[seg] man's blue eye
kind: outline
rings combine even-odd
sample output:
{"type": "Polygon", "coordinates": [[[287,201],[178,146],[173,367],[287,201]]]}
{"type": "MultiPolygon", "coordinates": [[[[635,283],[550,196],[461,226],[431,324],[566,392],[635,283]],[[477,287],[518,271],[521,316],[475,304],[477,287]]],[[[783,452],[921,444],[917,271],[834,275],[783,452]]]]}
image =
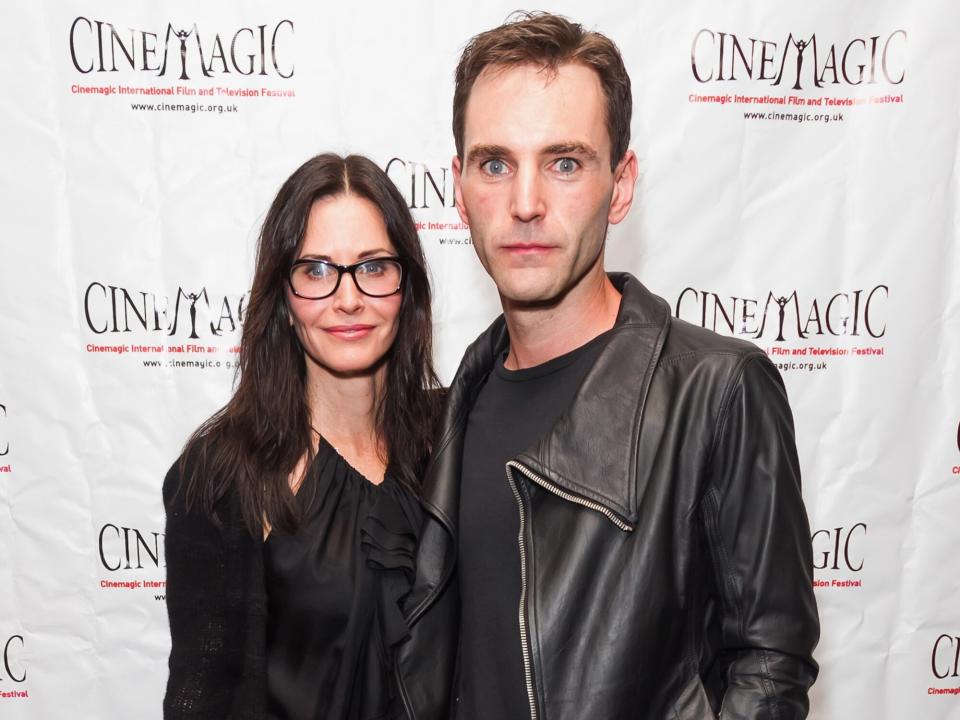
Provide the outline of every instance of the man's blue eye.
{"type": "Polygon", "coordinates": [[[570,158],[561,158],[556,163],[556,168],[562,173],[573,173],[578,167],[578,163],[574,160],[570,158]]]}
{"type": "Polygon", "coordinates": [[[485,168],[486,172],[492,175],[496,175],[503,174],[506,170],[506,164],[501,160],[493,159],[485,162],[483,166],[485,168]]]}

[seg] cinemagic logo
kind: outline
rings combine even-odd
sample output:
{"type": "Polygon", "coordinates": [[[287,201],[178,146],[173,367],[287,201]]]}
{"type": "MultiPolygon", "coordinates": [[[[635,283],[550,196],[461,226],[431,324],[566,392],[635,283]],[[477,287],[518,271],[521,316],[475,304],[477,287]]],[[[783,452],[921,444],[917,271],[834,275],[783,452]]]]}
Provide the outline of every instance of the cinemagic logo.
{"type": "Polygon", "coordinates": [[[960,636],[952,636],[948,634],[941,634],[934,642],[931,654],[931,667],[933,675],[938,679],[955,678],[960,677],[960,636]]]}
{"type": "Polygon", "coordinates": [[[240,27],[224,32],[211,32],[195,23],[188,25],[176,25],[168,21],[165,29],[157,31],[119,27],[111,22],[78,16],[72,22],[69,32],[69,48],[73,66],[81,74],[130,72],[145,73],[156,76],[176,75],[178,80],[190,80],[190,73],[208,78],[234,74],[242,76],[276,76],[286,79],[294,77],[291,48],[295,25],[292,20],[284,19],[276,23],[240,27]]]}
{"type": "Polygon", "coordinates": [[[0,404],[0,459],[10,454],[10,446],[7,431],[7,419],[8,415],[7,406],[4,404],[0,404]]]}
{"type": "Polygon", "coordinates": [[[694,34],[691,51],[691,69],[694,79],[701,83],[736,81],[752,81],[799,90],[809,87],[873,85],[879,84],[900,85],[905,79],[904,60],[907,32],[900,28],[888,34],[854,38],[837,43],[830,43],[813,33],[809,35],[788,34],[786,38],[761,39],[703,28],[694,34]]]}
{"type": "Polygon", "coordinates": [[[165,560],[163,540],[165,534],[107,523],[102,526],[98,535],[98,543],[99,555],[103,568],[111,572],[122,570],[139,570],[165,567],[165,560]]]}
{"type": "MultiPolygon", "coordinates": [[[[960,452],[960,423],[958,423],[956,440],[958,452],[960,452]]],[[[952,468],[952,474],[960,476],[960,464],[955,464],[952,468]]]]}
{"type": "Polygon", "coordinates": [[[863,570],[864,566],[863,551],[858,547],[867,533],[867,523],[860,522],[848,527],[840,527],[829,529],[820,529],[813,533],[811,539],[814,555],[814,568],[821,570],[839,570],[857,573],[863,570]]]}
{"type": "Polygon", "coordinates": [[[185,289],[179,286],[175,295],[171,297],[92,281],[83,293],[84,314],[88,328],[97,335],[136,332],[159,333],[168,336],[187,334],[189,339],[198,339],[201,332],[216,336],[237,330],[243,322],[248,294],[216,296],[212,298],[205,287],[185,289]]]}
{"type": "Polygon", "coordinates": [[[802,297],[797,289],[786,292],[770,290],[766,295],[753,298],[724,295],[687,286],[679,295],[675,307],[675,316],[714,331],[756,339],[773,335],[773,341],[782,342],[828,336],[848,336],[878,339],[886,335],[885,304],[889,294],[889,286],[880,284],[873,287],[839,292],[820,297],[802,297]]]}
{"type": "Polygon", "coordinates": [[[403,195],[410,209],[426,209],[434,207],[455,207],[455,200],[452,173],[448,167],[432,168],[421,162],[393,157],[386,163],[384,170],[403,195]]]}
{"type": "Polygon", "coordinates": [[[24,648],[24,636],[17,634],[5,638],[1,638],[3,645],[2,644],[3,675],[0,680],[8,680],[14,683],[22,683],[26,681],[27,676],[27,672],[21,660],[21,654],[24,648]]]}
{"type": "Polygon", "coordinates": [[[819,571],[835,571],[854,574],[846,578],[833,576],[828,579],[814,578],[813,588],[849,589],[854,588],[862,588],[864,582],[856,575],[864,569],[865,557],[863,546],[867,533],[867,523],[859,522],[852,525],[816,530],[811,537],[814,558],[813,567],[819,571]]]}

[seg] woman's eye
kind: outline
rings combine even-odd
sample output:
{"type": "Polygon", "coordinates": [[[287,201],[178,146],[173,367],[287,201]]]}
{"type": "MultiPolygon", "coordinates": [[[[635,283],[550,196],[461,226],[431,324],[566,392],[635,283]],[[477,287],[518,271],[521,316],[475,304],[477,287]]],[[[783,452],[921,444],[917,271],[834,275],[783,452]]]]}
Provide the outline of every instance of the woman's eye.
{"type": "Polygon", "coordinates": [[[371,261],[358,266],[357,271],[366,275],[380,274],[385,271],[385,267],[384,263],[377,261],[371,261]]]}
{"type": "Polygon", "coordinates": [[[322,263],[317,263],[307,266],[307,273],[311,278],[322,279],[330,276],[334,272],[332,268],[322,263]]]}

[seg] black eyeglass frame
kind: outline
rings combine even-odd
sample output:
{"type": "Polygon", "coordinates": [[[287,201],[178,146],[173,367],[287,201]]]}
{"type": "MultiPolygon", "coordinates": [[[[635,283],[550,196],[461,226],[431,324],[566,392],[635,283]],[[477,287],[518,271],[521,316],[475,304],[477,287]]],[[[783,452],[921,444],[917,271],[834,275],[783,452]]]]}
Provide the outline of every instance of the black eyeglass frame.
{"type": "Polygon", "coordinates": [[[322,260],[302,259],[292,263],[287,274],[287,280],[293,294],[303,299],[314,300],[324,299],[336,293],[345,273],[350,275],[358,292],[370,297],[388,297],[396,294],[401,291],[405,275],[403,259],[398,256],[379,256],[365,259],[349,265],[342,265],[322,260]],[[375,294],[365,291],[357,281],[355,273],[358,268],[366,264],[379,261],[391,261],[396,263],[400,270],[400,277],[396,289],[384,294],[375,294]],[[293,274],[298,266],[321,264],[333,268],[337,271],[337,280],[332,290],[328,293],[316,297],[306,296],[298,293],[293,284],[293,274]]]}

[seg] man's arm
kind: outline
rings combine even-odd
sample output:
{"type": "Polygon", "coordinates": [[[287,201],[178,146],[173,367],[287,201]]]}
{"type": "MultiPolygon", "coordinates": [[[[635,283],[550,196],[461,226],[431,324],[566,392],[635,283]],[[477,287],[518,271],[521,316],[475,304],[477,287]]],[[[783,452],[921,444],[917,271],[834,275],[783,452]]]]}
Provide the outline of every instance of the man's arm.
{"type": "Polygon", "coordinates": [[[812,553],[809,526],[802,498],[792,416],[780,374],[764,355],[752,354],[743,359],[725,392],[711,459],[711,481],[704,499],[704,515],[722,603],[721,631],[727,665],[721,715],[722,720],[803,720],[809,709],[807,693],[819,670],[811,655],[819,637],[819,623],[812,585],[812,553]]]}

